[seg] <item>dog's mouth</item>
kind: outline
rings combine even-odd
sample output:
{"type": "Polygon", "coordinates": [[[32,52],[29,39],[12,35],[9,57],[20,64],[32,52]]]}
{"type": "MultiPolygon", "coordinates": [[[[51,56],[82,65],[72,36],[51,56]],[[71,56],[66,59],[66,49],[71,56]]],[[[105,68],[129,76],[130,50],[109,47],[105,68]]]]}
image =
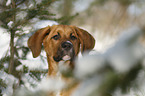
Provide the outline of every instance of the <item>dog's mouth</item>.
{"type": "MultiPolygon", "coordinates": [[[[68,52],[64,51],[60,52],[62,54],[57,54],[57,56],[53,56],[54,61],[58,62],[61,61],[73,61],[75,56],[74,51],[75,50],[73,50],[68,52]]],[[[59,53],[59,52],[58,51],[58,53],[59,53]]]]}
{"type": "Polygon", "coordinates": [[[58,62],[62,60],[63,59],[59,56],[55,57],[57,56],[53,56],[54,61],[58,62]]]}
{"type": "Polygon", "coordinates": [[[58,62],[63,60],[64,61],[73,61],[73,60],[75,56],[74,48],[73,47],[72,43],[71,43],[67,41],[67,42],[62,43],[61,47],[58,49],[56,56],[53,56],[54,61],[58,62]]]}
{"type": "Polygon", "coordinates": [[[56,56],[53,57],[54,61],[58,62],[63,60],[64,61],[72,61],[72,57],[68,55],[67,55],[60,57],[61,56],[54,57],[56,56]]]}

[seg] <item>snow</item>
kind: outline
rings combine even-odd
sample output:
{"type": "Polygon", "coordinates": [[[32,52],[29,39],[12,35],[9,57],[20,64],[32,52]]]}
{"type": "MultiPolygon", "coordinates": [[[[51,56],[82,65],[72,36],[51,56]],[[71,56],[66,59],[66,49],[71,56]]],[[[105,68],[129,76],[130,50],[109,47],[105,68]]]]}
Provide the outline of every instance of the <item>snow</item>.
{"type": "Polygon", "coordinates": [[[1,32],[0,30],[0,58],[2,58],[6,53],[9,47],[10,37],[9,39],[9,34],[6,33],[6,30],[5,30],[1,28],[0,27],[1,32]]]}
{"type": "Polygon", "coordinates": [[[48,92],[48,91],[51,92],[57,92],[61,90],[63,87],[64,89],[65,83],[65,82],[59,78],[56,78],[51,77],[47,78],[43,78],[39,84],[38,83],[37,90],[42,90],[48,92]]]}
{"type": "Polygon", "coordinates": [[[51,26],[54,25],[58,25],[58,23],[54,21],[48,20],[42,20],[38,22],[34,25],[34,30],[36,30],[49,26],[47,25],[51,26]]]}
{"type": "Polygon", "coordinates": [[[17,92],[15,96],[46,96],[47,93],[47,96],[50,92],[50,95],[53,91],[54,92],[58,95],[56,96],[60,96],[60,90],[65,87],[65,82],[59,78],[54,78],[50,77],[48,78],[44,78],[39,82],[37,82],[37,86],[36,87],[32,87],[28,82],[29,81],[25,80],[25,84],[23,88],[22,86],[21,88],[17,90],[17,92]]]}
{"type": "Polygon", "coordinates": [[[76,77],[76,78],[81,79],[85,79],[91,75],[97,74],[96,73],[96,72],[102,69],[105,65],[105,61],[104,56],[103,58],[101,54],[96,54],[98,55],[86,55],[81,58],[77,60],[76,59],[76,64],[75,68],[74,73],[76,77]]]}
{"type": "Polygon", "coordinates": [[[141,60],[143,61],[143,58],[145,54],[143,51],[143,47],[138,43],[138,39],[142,32],[138,27],[133,27],[128,30],[128,31],[123,33],[113,47],[109,48],[105,53],[97,55],[85,55],[83,58],[76,60],[76,65],[74,73],[77,78],[86,78],[86,77],[91,75],[95,73],[105,66],[109,66],[105,64],[110,64],[111,67],[117,71],[115,72],[121,73],[125,73],[127,72],[133,67],[141,60]],[[88,67],[89,65],[89,69],[88,67]]]}
{"type": "Polygon", "coordinates": [[[78,10],[76,11],[79,12],[83,11],[89,7],[89,5],[94,1],[92,0],[76,0],[78,1],[74,3],[75,7],[74,5],[74,10],[78,10]],[[81,6],[82,5],[84,6],[81,6]]]}
{"type": "Polygon", "coordinates": [[[36,0],[36,3],[39,4],[43,1],[41,0],[36,0]]]}
{"type": "Polygon", "coordinates": [[[144,9],[142,4],[142,7],[140,3],[140,6],[138,6],[135,4],[131,4],[128,9],[128,11],[127,9],[128,13],[130,13],[130,15],[137,16],[141,15],[145,10],[144,9]]]}
{"type": "Polygon", "coordinates": [[[11,4],[11,0],[7,0],[6,5],[7,6],[9,6],[11,4]]]}
{"type": "MultiPolygon", "coordinates": [[[[16,16],[17,18],[16,19],[17,21],[22,20],[27,16],[27,12],[23,11],[21,11],[17,13],[16,16]]],[[[26,6],[26,8],[27,8],[27,7],[26,6]]],[[[24,7],[24,9],[25,9],[25,8],[24,7]]]]}
{"type": "MultiPolygon", "coordinates": [[[[130,71],[130,69],[131,69],[139,64],[144,62],[145,56],[144,50],[143,48],[138,41],[139,41],[139,38],[143,33],[139,27],[135,26],[134,26],[130,28],[123,33],[122,34],[115,44],[105,52],[101,54],[89,54],[85,55],[80,59],[76,60],[76,65],[74,70],[74,74],[76,78],[82,81],[78,88],[77,89],[73,94],[72,96],[99,96],[99,93],[101,92],[98,92],[101,85],[102,83],[103,85],[104,80],[106,80],[106,73],[102,71],[100,71],[104,69],[108,66],[114,69],[115,73],[122,74],[124,74],[130,71]]],[[[132,90],[127,96],[133,96],[134,92],[132,90]]],[[[114,93],[114,96],[120,96],[121,94],[121,93],[116,93],[118,92],[114,93]]],[[[125,95],[122,95],[122,96],[126,96],[125,95]]]]}
{"type": "Polygon", "coordinates": [[[43,61],[42,63],[42,61],[39,57],[38,59],[33,59],[29,60],[31,59],[25,60],[20,60],[22,64],[22,65],[18,66],[17,69],[18,70],[23,70],[23,65],[25,65],[26,66],[31,70],[41,70],[48,69],[48,67],[45,63],[45,66],[43,61]]]}
{"type": "Polygon", "coordinates": [[[13,22],[14,21],[11,21],[7,24],[9,28],[12,28],[13,22]]]}
{"type": "MultiPolygon", "coordinates": [[[[45,58],[44,61],[42,60],[40,56],[36,58],[33,58],[32,53],[28,53],[27,58],[26,60],[20,60],[22,64],[23,65],[18,66],[17,69],[18,70],[23,70],[23,66],[25,65],[26,66],[31,70],[41,70],[48,69],[48,65],[46,55],[44,54],[40,54],[45,58]]],[[[45,53],[43,50],[42,53],[45,53]]]]}
{"type": "Polygon", "coordinates": [[[2,71],[0,71],[0,79],[2,79],[5,83],[5,84],[9,86],[5,88],[7,89],[3,90],[2,91],[3,96],[11,96],[11,95],[13,92],[13,85],[18,83],[18,79],[17,79],[12,75],[6,73],[2,71]]]}
{"type": "Polygon", "coordinates": [[[132,27],[132,28],[128,30],[121,35],[119,39],[113,47],[107,50],[108,51],[104,54],[108,62],[111,62],[109,63],[117,72],[121,73],[119,72],[126,72],[138,63],[138,61],[143,60],[144,53],[143,50],[143,46],[142,48],[138,41],[139,36],[141,36],[142,32],[138,27],[132,27]]]}
{"type": "MultiPolygon", "coordinates": [[[[72,95],[72,96],[95,96],[93,95],[90,93],[92,93],[96,91],[95,89],[98,88],[100,83],[101,83],[102,79],[101,77],[103,76],[96,76],[96,75],[93,77],[91,77],[88,79],[83,80],[82,82],[77,89],[72,95]]],[[[99,95],[95,95],[96,96],[100,96],[99,95]]]]}

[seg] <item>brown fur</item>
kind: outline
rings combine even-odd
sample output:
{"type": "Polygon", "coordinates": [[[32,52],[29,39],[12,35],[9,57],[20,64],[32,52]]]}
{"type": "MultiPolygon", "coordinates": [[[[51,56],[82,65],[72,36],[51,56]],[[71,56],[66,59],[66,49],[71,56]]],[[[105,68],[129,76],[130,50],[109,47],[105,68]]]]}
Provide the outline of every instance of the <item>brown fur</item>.
{"type": "MultiPolygon", "coordinates": [[[[82,29],[75,26],[67,25],[55,25],[51,26],[50,28],[50,26],[43,28],[37,31],[29,38],[28,42],[28,46],[31,50],[34,58],[39,56],[39,55],[41,51],[42,43],[43,43],[45,51],[46,51],[47,59],[49,63],[48,75],[51,76],[56,76],[56,75],[58,71],[58,61],[57,63],[54,59],[54,57],[58,57],[58,55],[60,55],[58,50],[62,50],[61,46],[62,42],[69,41],[72,43],[73,47],[74,53],[70,53],[73,54],[75,58],[78,55],[80,47],[80,43],[81,45],[81,52],[85,52],[84,51],[93,49],[95,44],[95,39],[86,31],[82,29]],[[54,38],[55,35],[59,35],[59,39],[58,37],[56,41],[54,38]],[[71,39],[71,36],[75,36],[75,40],[73,37],[71,39]]],[[[73,60],[70,60],[70,65],[72,69],[74,66],[73,60]]],[[[61,95],[64,96],[70,96],[68,95],[61,95]]]]}

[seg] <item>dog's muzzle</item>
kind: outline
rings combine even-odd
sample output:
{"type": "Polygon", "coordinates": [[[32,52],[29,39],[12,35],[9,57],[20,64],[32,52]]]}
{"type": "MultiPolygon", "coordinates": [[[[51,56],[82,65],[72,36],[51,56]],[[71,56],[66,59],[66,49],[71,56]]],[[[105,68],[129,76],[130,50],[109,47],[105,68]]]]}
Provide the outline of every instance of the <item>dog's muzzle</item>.
{"type": "Polygon", "coordinates": [[[58,62],[62,60],[70,60],[70,61],[74,59],[75,52],[74,51],[73,44],[69,41],[64,41],[66,42],[62,42],[59,49],[58,48],[57,55],[53,57],[56,62],[58,62]]]}

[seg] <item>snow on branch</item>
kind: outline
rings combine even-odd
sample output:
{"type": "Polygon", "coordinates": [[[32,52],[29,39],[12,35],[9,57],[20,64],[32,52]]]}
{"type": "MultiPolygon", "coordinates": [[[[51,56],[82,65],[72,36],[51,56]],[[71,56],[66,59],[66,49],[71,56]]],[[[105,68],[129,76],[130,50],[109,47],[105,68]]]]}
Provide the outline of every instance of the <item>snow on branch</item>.
{"type": "Polygon", "coordinates": [[[76,66],[74,70],[74,76],[78,79],[82,81],[82,82],[79,87],[73,95],[74,96],[108,96],[112,95],[116,88],[119,88],[123,91],[121,92],[126,92],[127,88],[130,87],[131,83],[131,82],[135,80],[140,70],[143,69],[142,64],[143,66],[143,61],[145,58],[144,48],[143,48],[139,42],[139,38],[144,32],[141,28],[134,26],[133,27],[122,33],[122,34],[113,47],[108,49],[105,53],[101,54],[90,55],[86,54],[85,56],[80,59],[76,60],[76,66]]]}

